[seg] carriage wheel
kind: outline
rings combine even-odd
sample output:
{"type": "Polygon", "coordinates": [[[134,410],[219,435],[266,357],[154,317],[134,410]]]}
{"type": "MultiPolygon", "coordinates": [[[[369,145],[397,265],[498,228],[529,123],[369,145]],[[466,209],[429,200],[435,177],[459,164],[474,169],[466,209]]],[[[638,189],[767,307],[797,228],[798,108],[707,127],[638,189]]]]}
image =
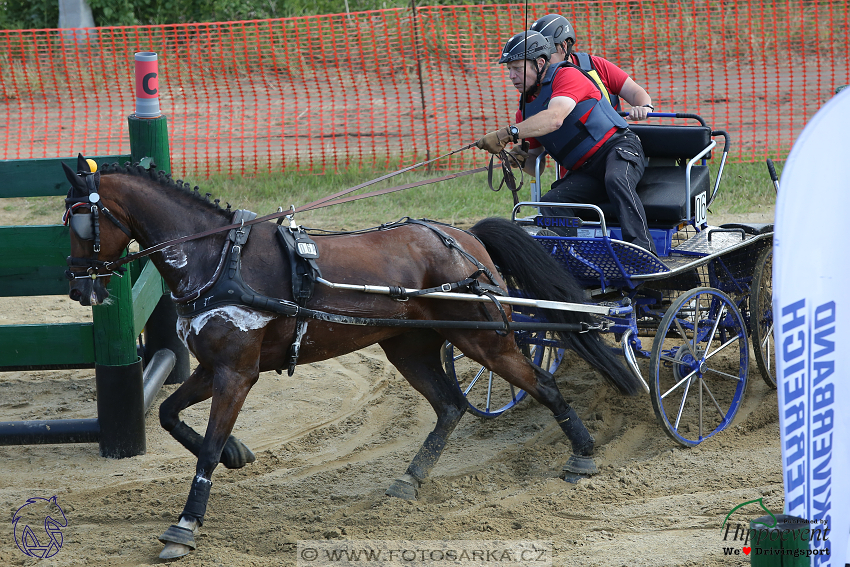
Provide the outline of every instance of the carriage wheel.
{"type": "Polygon", "coordinates": [[[724,293],[714,288],[696,288],[679,297],[666,312],[655,335],[650,362],[650,387],[653,407],[667,434],[680,444],[687,446],[696,445],[727,427],[733,420],[740,406],[747,384],[749,351],[746,325],[740,312],[733,301],[724,293]]]}
{"type": "Polygon", "coordinates": [[[775,389],[777,385],[775,362],[775,349],[773,333],[772,294],[772,247],[767,247],[760,254],[755,267],[750,302],[750,319],[752,330],[752,340],[756,363],[765,382],[770,386],[775,389]]]}
{"type": "MultiPolygon", "coordinates": [[[[466,398],[470,411],[479,416],[489,418],[497,417],[514,406],[527,396],[527,392],[517,388],[501,377],[480,364],[468,358],[450,343],[446,341],[442,350],[443,364],[446,372],[466,398]]],[[[532,332],[522,346],[523,353],[528,359],[544,369],[554,374],[561,362],[564,352],[552,333],[542,333],[532,332]]]]}

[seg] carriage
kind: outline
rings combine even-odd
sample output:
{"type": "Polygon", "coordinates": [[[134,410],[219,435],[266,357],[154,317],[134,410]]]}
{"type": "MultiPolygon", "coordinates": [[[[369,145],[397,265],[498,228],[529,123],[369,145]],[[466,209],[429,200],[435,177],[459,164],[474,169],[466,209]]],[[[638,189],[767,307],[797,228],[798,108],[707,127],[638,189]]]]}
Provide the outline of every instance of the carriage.
{"type": "MultiPolygon", "coordinates": [[[[708,224],[706,212],[717,196],[731,141],[727,132],[711,130],[700,116],[691,114],[650,113],[654,116],[679,119],[675,125],[633,125],[629,127],[640,137],[649,162],[636,191],[642,200],[658,256],[621,240],[614,208],[608,202],[597,205],[569,203],[556,204],[539,202],[540,165],[546,154],[538,157],[531,201],[515,204],[511,219],[526,229],[553,257],[588,289],[588,305],[632,308],[623,316],[598,316],[601,329],[609,334],[650,396],[655,413],[668,436],[684,446],[696,445],[729,426],[740,407],[748,382],[751,343],[758,369],[767,384],[776,389],[772,332],[771,294],[772,224],[725,224],[718,227],[708,224]],[[708,163],[717,145],[715,136],[725,139],[719,166],[712,187],[708,163]],[[544,205],[549,208],[562,208],[577,216],[519,216],[544,205]],[[648,361],[648,380],[643,379],[639,360],[648,361]]],[[[468,400],[470,412],[491,419],[517,405],[526,395],[481,365],[468,360],[448,342],[443,348],[443,364],[468,400]]],[[[521,329],[514,336],[528,358],[554,374],[564,357],[564,346],[555,333],[521,329]]],[[[519,307],[514,310],[514,321],[539,322],[547,320],[543,310],[519,307]]],[[[522,289],[512,289],[510,294],[523,297],[522,289]]]]}

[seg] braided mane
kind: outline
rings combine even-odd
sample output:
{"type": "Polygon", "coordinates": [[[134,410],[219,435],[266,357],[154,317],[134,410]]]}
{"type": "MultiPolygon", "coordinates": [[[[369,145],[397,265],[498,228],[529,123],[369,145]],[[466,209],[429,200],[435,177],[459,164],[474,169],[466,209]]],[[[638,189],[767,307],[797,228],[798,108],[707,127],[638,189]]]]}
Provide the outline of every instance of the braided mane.
{"type": "Polygon", "coordinates": [[[202,195],[198,186],[193,186],[181,180],[173,180],[170,175],[161,170],[146,169],[137,163],[126,162],[123,166],[117,163],[111,163],[103,164],[100,169],[102,174],[106,175],[114,173],[134,175],[156,182],[160,185],[178,191],[182,194],[192,196],[205,206],[228,218],[232,216],[231,206],[228,202],[226,210],[219,206],[220,199],[209,200],[213,196],[210,192],[202,195]]]}

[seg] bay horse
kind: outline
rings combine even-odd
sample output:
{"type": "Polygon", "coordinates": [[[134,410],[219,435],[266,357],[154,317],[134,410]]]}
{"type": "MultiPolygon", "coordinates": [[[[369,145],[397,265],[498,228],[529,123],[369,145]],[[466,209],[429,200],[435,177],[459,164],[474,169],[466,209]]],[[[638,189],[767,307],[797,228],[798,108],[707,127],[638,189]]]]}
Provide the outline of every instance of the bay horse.
{"type": "MultiPolygon", "coordinates": [[[[203,524],[213,472],[220,462],[227,468],[239,468],[255,460],[252,451],[230,434],[245,399],[261,372],[285,368],[298,324],[297,318],[234,303],[178,318],[178,332],[199,363],[188,379],[159,406],[160,425],[198,458],[185,509],[159,540],[165,544],[160,558],[177,558],[195,549],[194,535],[203,524]],[[203,437],[179,419],[181,410],[212,397],[207,429],[203,437]]],[[[313,235],[320,254],[318,265],[325,280],[350,284],[401,286],[419,290],[461,281],[507,289],[499,274],[532,297],[576,303],[583,299],[583,289],[531,237],[509,220],[492,218],[479,221],[469,233],[446,225],[435,227],[426,223],[396,223],[355,234],[313,235]]],[[[466,399],[443,369],[440,353],[444,341],[525,391],[550,410],[571,443],[572,452],[564,469],[582,476],[598,472],[591,458],[595,440],[562,396],[551,374],[526,359],[510,333],[468,329],[355,326],[317,319],[311,320],[302,339],[299,363],[312,363],[345,354],[378,343],[397,370],[432,405],[438,420],[403,475],[389,486],[387,495],[412,499],[438,460],[448,438],[467,409],[466,399]]],[[[96,277],[103,263],[117,259],[134,238],[143,249],[183,236],[231,225],[234,213],[214,205],[184,184],[140,166],[110,164],[93,174],[83,156],[78,157],[78,172],[65,168],[71,186],[66,203],[71,220],[70,298],[87,306],[107,301],[106,277],[96,277]],[[100,219],[93,235],[88,213],[100,219]]],[[[356,317],[425,321],[498,321],[511,318],[510,306],[487,303],[418,298],[401,301],[388,296],[318,286],[307,304],[310,309],[356,317]]],[[[226,231],[161,249],[149,256],[178,303],[203,296],[202,291],[220,275],[225,250],[231,245],[226,231]]],[[[260,295],[292,301],[291,269],[286,252],[277,244],[274,222],[255,223],[247,241],[241,243],[240,271],[244,282],[260,295]]],[[[576,351],[623,393],[636,394],[640,382],[593,333],[560,333],[566,346],[576,351]]],[[[550,322],[590,322],[589,316],[560,311],[546,311],[550,322]]]]}

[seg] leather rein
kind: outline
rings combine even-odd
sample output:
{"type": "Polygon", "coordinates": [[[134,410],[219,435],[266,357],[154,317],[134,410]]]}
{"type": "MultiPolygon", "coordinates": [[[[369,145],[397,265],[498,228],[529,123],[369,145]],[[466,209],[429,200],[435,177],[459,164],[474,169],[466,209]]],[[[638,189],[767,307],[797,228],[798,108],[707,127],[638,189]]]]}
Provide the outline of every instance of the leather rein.
{"type": "Polygon", "coordinates": [[[492,157],[488,166],[458,172],[439,177],[382,189],[359,195],[342,198],[350,193],[474,147],[477,143],[472,143],[431,159],[426,160],[384,175],[296,208],[292,206],[289,210],[282,210],[247,221],[239,222],[162,242],[110,262],[98,260],[96,255],[99,251],[99,235],[98,212],[102,213],[121,230],[130,237],[130,231],[113,216],[99,200],[95,181],[99,181],[99,172],[94,174],[84,174],[89,190],[89,196],[66,199],[66,216],[71,218],[74,207],[90,205],[95,234],[95,258],[68,258],[69,268],[75,266],[88,266],[86,274],[77,274],[68,269],[65,274],[69,279],[106,277],[112,275],[117,275],[126,270],[122,266],[166,248],[186,242],[264,222],[285,217],[291,218],[297,213],[382,195],[474,174],[488,171],[488,183],[491,189],[498,191],[503,184],[507,185],[516,199],[516,192],[522,185],[522,181],[518,188],[513,181],[513,174],[508,163],[510,156],[504,151],[494,157],[498,157],[502,164],[503,180],[498,189],[492,185],[494,162],[492,157]]]}

